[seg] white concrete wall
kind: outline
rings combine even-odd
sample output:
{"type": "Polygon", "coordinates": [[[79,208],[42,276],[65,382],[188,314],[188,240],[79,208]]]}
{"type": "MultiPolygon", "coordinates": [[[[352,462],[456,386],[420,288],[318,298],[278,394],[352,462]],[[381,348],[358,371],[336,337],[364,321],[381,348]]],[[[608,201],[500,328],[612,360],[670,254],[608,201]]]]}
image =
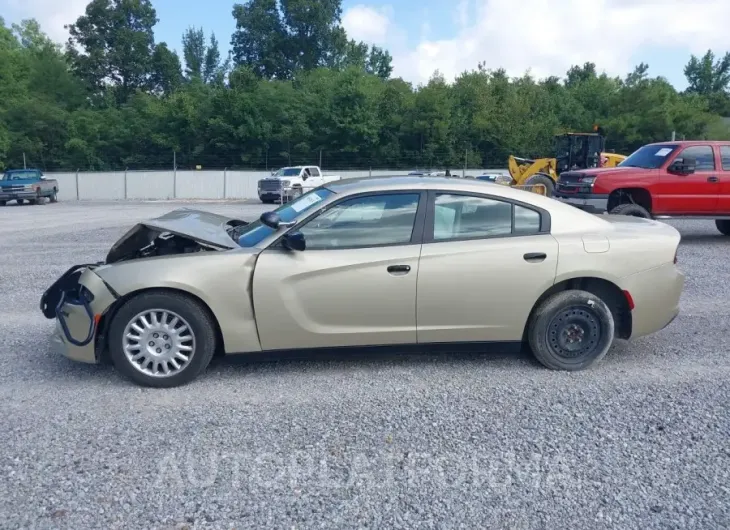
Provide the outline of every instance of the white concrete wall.
{"type": "MultiPolygon", "coordinates": [[[[261,171],[206,170],[202,171],[180,170],[176,171],[141,171],[57,173],[45,172],[46,177],[58,179],[59,187],[59,200],[126,200],[185,199],[257,199],[257,181],[262,178],[268,176],[271,172],[261,171]]],[[[324,174],[339,175],[344,178],[374,177],[406,174],[410,170],[325,170],[324,174]]],[[[469,169],[466,174],[476,175],[483,171],[479,169],[469,169]]],[[[508,173],[507,169],[487,170],[491,173],[508,173]]],[[[461,175],[463,170],[456,169],[451,172],[456,175],[461,175]]]]}

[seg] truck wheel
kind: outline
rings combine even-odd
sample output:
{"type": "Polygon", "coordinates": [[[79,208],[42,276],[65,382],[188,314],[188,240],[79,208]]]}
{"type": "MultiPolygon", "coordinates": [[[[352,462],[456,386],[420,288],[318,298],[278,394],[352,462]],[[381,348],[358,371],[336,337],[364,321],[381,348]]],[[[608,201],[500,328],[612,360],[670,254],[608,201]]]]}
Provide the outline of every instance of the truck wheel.
{"type": "Polygon", "coordinates": [[[545,196],[550,197],[553,195],[554,190],[555,186],[555,182],[548,175],[542,174],[535,174],[530,177],[524,181],[523,185],[528,186],[539,185],[543,185],[545,188],[545,196]]]}
{"type": "Polygon", "coordinates": [[[17,199],[16,202],[19,205],[23,205],[24,203],[24,199],[17,199]]]}
{"type": "Polygon", "coordinates": [[[116,369],[139,385],[166,388],[182,385],[191,381],[204,371],[212,359],[216,347],[215,324],[208,312],[199,302],[183,294],[164,292],[148,292],[136,296],[124,303],[114,316],[110,326],[109,347],[111,357],[116,369]]]}
{"type": "Polygon", "coordinates": [[[730,236],[730,220],[722,219],[720,219],[715,221],[716,226],[720,233],[726,236],[730,236]]]}
{"type": "Polygon", "coordinates": [[[539,305],[529,323],[528,342],[537,360],[546,367],[553,370],[574,371],[582,370],[597,362],[604,357],[614,340],[615,325],[612,313],[604,301],[592,293],[580,290],[569,290],[554,294],[539,305]]]}
{"type": "Polygon", "coordinates": [[[6,206],[6,202],[7,201],[4,200],[0,201],[0,206],[6,206]]]}
{"type": "Polygon", "coordinates": [[[55,203],[58,202],[57,194],[57,190],[55,189],[53,189],[52,193],[49,198],[51,203],[55,203]]]}
{"type": "Polygon", "coordinates": [[[633,203],[623,203],[613,208],[608,214],[615,215],[623,215],[634,216],[649,219],[653,218],[652,217],[651,213],[640,205],[633,203]]]}
{"type": "Polygon", "coordinates": [[[290,201],[293,201],[299,198],[303,193],[303,191],[301,187],[294,187],[292,190],[290,201]]]}

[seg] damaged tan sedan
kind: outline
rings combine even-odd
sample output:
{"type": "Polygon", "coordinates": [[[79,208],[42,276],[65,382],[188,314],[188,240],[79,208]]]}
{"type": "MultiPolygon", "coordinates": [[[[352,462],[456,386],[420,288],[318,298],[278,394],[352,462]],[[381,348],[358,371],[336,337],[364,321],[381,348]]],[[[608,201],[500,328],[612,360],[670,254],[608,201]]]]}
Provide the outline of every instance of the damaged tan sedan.
{"type": "Polygon", "coordinates": [[[47,318],[57,320],[53,341],[63,355],[79,362],[98,363],[110,358],[119,371],[141,385],[171,387],[189,382],[203,372],[216,352],[231,354],[355,348],[438,349],[454,351],[467,345],[479,351],[529,348],[544,366],[558,370],[581,370],[605,356],[615,338],[630,339],[660,331],[676,317],[685,278],[675,265],[680,233],[668,224],[634,217],[592,215],[552,199],[513,188],[464,179],[414,176],[334,181],[309,192],[250,223],[202,211],[180,209],[135,226],[112,247],[104,262],[73,266],[42,295],[41,309],[47,318]]]}

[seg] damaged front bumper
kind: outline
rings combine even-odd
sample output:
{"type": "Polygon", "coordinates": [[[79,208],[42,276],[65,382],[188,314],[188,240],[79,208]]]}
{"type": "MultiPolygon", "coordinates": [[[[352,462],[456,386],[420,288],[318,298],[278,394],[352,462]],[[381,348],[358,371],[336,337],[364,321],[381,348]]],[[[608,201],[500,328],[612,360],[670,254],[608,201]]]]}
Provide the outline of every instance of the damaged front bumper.
{"type": "Polygon", "coordinates": [[[73,266],[57,279],[43,294],[40,301],[40,308],[45,317],[56,321],[56,329],[51,340],[54,348],[57,352],[72,360],[88,363],[98,363],[100,358],[98,345],[99,325],[102,316],[119,296],[93,271],[102,264],[98,263],[73,266]]]}

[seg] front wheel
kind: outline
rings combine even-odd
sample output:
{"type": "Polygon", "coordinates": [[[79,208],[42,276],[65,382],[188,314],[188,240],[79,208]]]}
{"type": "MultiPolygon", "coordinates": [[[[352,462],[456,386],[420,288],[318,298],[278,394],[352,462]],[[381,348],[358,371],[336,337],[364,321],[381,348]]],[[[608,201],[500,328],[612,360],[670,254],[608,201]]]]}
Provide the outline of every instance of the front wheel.
{"type": "Polygon", "coordinates": [[[550,176],[543,174],[536,174],[531,176],[524,181],[523,185],[528,186],[537,186],[538,190],[542,186],[544,186],[545,192],[545,196],[552,197],[554,190],[555,186],[555,182],[550,176]]]}
{"type": "Polygon", "coordinates": [[[609,214],[614,215],[619,215],[634,216],[649,219],[653,218],[651,214],[647,209],[637,204],[633,203],[624,203],[620,204],[609,211],[609,214]]]}
{"type": "Polygon", "coordinates": [[[569,290],[554,294],[544,301],[536,310],[530,322],[528,333],[529,344],[537,360],[546,367],[553,370],[572,371],[582,370],[597,362],[605,356],[614,340],[615,325],[612,313],[604,301],[592,293],[580,290],[569,290]]]}
{"type": "Polygon", "coordinates": [[[730,220],[723,219],[719,219],[715,221],[715,223],[717,228],[720,232],[722,234],[726,236],[730,236],[730,220]]]}
{"type": "Polygon", "coordinates": [[[215,351],[216,340],[214,321],[201,303],[184,294],[164,292],[151,292],[136,296],[125,303],[114,316],[110,326],[109,345],[111,358],[116,368],[123,374],[140,385],[164,388],[179,386],[190,382],[206,369],[215,351]]]}

